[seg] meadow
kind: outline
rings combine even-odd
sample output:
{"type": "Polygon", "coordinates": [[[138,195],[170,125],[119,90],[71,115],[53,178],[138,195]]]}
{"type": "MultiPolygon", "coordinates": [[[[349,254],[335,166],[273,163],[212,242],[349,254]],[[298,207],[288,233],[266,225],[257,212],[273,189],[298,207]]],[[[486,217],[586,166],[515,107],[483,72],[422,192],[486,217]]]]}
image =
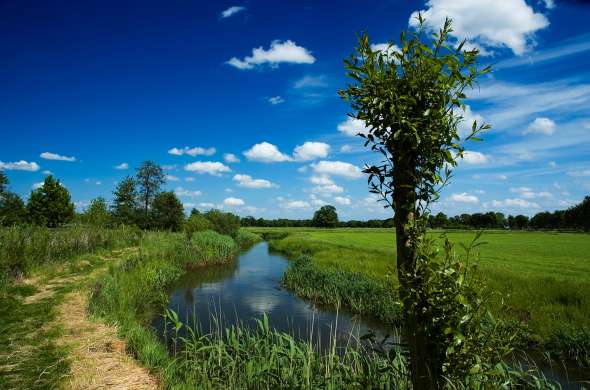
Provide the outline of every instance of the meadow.
{"type": "MultiPolygon", "coordinates": [[[[583,233],[536,232],[520,231],[486,231],[479,240],[483,243],[472,256],[472,260],[484,277],[490,289],[500,293],[506,307],[499,315],[511,320],[515,320],[525,325],[526,339],[532,346],[538,345],[556,350],[566,350],[571,357],[584,359],[588,365],[588,352],[590,348],[590,248],[590,235],[583,233]]],[[[302,254],[311,256],[313,264],[324,271],[349,273],[363,275],[371,279],[396,283],[395,270],[395,235],[392,229],[320,229],[298,228],[250,228],[255,232],[271,239],[271,248],[295,258],[302,254]]],[[[475,231],[435,231],[429,232],[441,245],[444,237],[455,243],[455,250],[462,251],[461,244],[466,244],[474,238],[475,231]]]]}

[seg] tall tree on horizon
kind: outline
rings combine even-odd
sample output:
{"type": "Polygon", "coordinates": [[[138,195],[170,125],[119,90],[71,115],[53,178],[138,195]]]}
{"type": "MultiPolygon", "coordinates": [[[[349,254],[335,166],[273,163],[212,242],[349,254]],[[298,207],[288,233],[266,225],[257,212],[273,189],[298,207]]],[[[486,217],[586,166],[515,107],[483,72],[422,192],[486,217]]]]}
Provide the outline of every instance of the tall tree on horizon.
{"type": "Polygon", "coordinates": [[[463,119],[465,89],[472,87],[479,75],[489,72],[489,68],[479,69],[477,65],[478,50],[463,50],[464,42],[455,47],[447,41],[452,30],[449,18],[438,33],[428,34],[423,18],[418,15],[418,29],[401,33],[401,48],[399,52],[391,43],[386,51],[373,49],[366,34],[360,35],[357,50],[344,62],[352,83],[338,93],[349,102],[354,111],[351,116],[366,123],[367,131],[358,135],[365,138],[365,145],[382,155],[383,163],[366,167],[371,192],[380,195],[386,206],[393,209],[396,239],[398,288],[404,315],[404,331],[410,355],[411,379],[415,389],[432,389],[440,386],[443,379],[442,367],[448,345],[436,344],[440,340],[445,340],[444,335],[431,333],[441,331],[432,327],[433,319],[428,317],[431,310],[426,282],[419,268],[429,260],[419,256],[418,250],[425,236],[426,219],[430,202],[437,200],[440,189],[449,178],[450,172],[464,152],[462,141],[473,139],[478,132],[487,129],[489,125],[473,123],[471,133],[462,140],[457,127],[463,119]]]}
{"type": "Polygon", "coordinates": [[[111,211],[116,222],[120,224],[135,224],[137,221],[137,213],[138,209],[136,183],[132,177],[128,176],[118,183],[113,193],[114,197],[111,207],[111,211]]]}
{"type": "Polygon", "coordinates": [[[139,187],[139,198],[143,208],[145,220],[146,224],[149,216],[149,209],[155,197],[160,191],[161,186],[166,182],[163,168],[152,161],[147,160],[143,162],[139,168],[137,168],[136,177],[136,181],[139,187]]]}
{"type": "Polygon", "coordinates": [[[74,205],[71,201],[70,193],[62,184],[51,175],[47,175],[42,186],[32,191],[27,204],[27,212],[30,219],[33,223],[50,227],[57,227],[62,224],[72,221],[74,217],[74,205]]]}

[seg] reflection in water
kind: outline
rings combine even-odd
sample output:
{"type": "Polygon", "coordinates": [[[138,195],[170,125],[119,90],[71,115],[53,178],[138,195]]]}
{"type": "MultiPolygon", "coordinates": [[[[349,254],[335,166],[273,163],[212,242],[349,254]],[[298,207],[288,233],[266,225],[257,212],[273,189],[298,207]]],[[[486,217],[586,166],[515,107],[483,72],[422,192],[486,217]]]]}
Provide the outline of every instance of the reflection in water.
{"type": "MultiPolygon", "coordinates": [[[[287,332],[302,340],[313,340],[314,344],[322,348],[328,347],[330,338],[335,335],[338,345],[343,346],[352,342],[372,330],[379,338],[397,332],[380,323],[356,316],[342,310],[338,312],[303,300],[281,287],[282,276],[288,263],[284,257],[274,254],[269,254],[267,242],[263,242],[244,253],[235,261],[227,265],[200,268],[190,272],[176,283],[171,290],[169,308],[176,311],[184,323],[192,323],[197,318],[199,331],[207,333],[218,326],[212,315],[223,322],[224,326],[240,323],[251,326],[256,318],[260,318],[263,313],[267,314],[270,326],[280,331],[287,332]]],[[[155,319],[153,325],[163,333],[163,321],[161,317],[155,319]]]]}

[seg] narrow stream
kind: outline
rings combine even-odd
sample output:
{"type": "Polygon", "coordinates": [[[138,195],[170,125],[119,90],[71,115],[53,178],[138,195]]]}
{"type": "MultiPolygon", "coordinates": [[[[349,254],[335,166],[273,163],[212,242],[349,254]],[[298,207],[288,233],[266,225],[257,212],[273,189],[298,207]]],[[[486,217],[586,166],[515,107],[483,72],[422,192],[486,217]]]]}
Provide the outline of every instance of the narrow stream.
{"type": "MultiPolygon", "coordinates": [[[[281,286],[281,279],[289,261],[281,255],[269,253],[268,242],[261,242],[238,256],[232,263],[218,266],[204,267],[188,273],[170,288],[168,308],[177,312],[182,322],[186,324],[193,324],[196,318],[200,332],[209,333],[219,325],[212,318],[220,319],[224,328],[239,323],[251,327],[256,319],[267,313],[270,327],[290,334],[300,340],[307,341],[311,339],[315,347],[324,350],[330,347],[330,339],[336,336],[336,345],[339,349],[356,342],[361,336],[373,331],[378,340],[388,335],[390,342],[399,341],[398,330],[370,318],[362,318],[347,311],[320,306],[300,298],[281,286]]],[[[581,369],[574,366],[566,367],[558,363],[550,364],[542,359],[535,359],[545,375],[561,384],[564,389],[578,389],[583,388],[580,383],[589,380],[590,376],[587,369],[581,369]]],[[[164,334],[164,321],[161,315],[153,320],[152,325],[160,335],[164,334]]]]}
{"type": "MultiPolygon", "coordinates": [[[[394,336],[396,330],[374,320],[359,317],[344,310],[337,311],[333,309],[319,306],[296,296],[281,286],[281,280],[288,263],[287,259],[279,255],[269,253],[267,242],[262,242],[243,253],[231,264],[201,268],[187,274],[173,285],[170,291],[168,308],[177,312],[182,322],[191,323],[197,318],[201,332],[209,333],[216,325],[212,318],[220,319],[227,326],[240,322],[245,325],[252,325],[255,318],[261,318],[265,312],[268,317],[270,327],[288,333],[301,340],[307,341],[312,338],[314,344],[321,349],[330,347],[329,339],[336,335],[337,347],[343,347],[371,331],[380,339],[388,335],[394,336]]],[[[163,317],[157,317],[152,324],[162,335],[164,328],[163,317]]]]}

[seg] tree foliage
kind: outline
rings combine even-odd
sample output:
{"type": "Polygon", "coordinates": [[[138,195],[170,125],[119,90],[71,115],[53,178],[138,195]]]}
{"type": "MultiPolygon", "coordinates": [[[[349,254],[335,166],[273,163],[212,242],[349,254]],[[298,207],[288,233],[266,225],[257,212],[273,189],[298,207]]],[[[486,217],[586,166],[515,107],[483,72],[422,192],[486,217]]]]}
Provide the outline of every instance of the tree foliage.
{"type": "Polygon", "coordinates": [[[111,206],[111,210],[114,220],[119,224],[137,224],[137,207],[138,209],[136,183],[133,178],[128,176],[117,184],[115,191],[113,192],[114,198],[111,206]]]}
{"type": "Polygon", "coordinates": [[[329,228],[333,228],[337,227],[339,221],[338,220],[337,212],[335,207],[330,205],[325,205],[315,212],[312,220],[312,224],[314,227],[329,228]]]}
{"type": "Polygon", "coordinates": [[[16,194],[8,190],[9,181],[7,175],[2,171],[0,171],[0,226],[9,226],[25,222],[26,218],[26,209],[23,200],[16,194]]]}
{"type": "Polygon", "coordinates": [[[477,140],[476,134],[487,129],[489,125],[473,122],[470,134],[462,140],[458,129],[463,119],[465,91],[475,85],[477,77],[488,72],[489,68],[480,69],[477,65],[478,50],[463,50],[465,41],[454,47],[448,42],[452,27],[448,19],[439,31],[431,35],[427,33],[423,17],[418,15],[418,29],[400,34],[401,50],[396,51],[391,43],[388,50],[373,50],[366,33],[360,36],[356,50],[344,63],[352,82],[348,88],[338,92],[353,108],[352,117],[365,122],[368,132],[359,134],[365,139],[365,144],[384,158],[381,163],[365,167],[371,192],[379,194],[386,207],[393,207],[396,235],[399,293],[404,310],[404,329],[409,350],[413,387],[421,389],[435,388],[441,384],[444,363],[440,349],[448,347],[436,342],[432,335],[431,302],[429,298],[428,273],[423,270],[429,264],[428,259],[419,258],[418,249],[425,238],[426,216],[430,203],[438,198],[440,189],[450,177],[451,170],[464,153],[464,140],[477,140]]]}
{"type": "Polygon", "coordinates": [[[74,216],[74,207],[69,192],[58,180],[54,179],[52,175],[46,177],[42,186],[32,191],[27,206],[27,212],[31,222],[40,225],[51,227],[56,227],[62,224],[72,221],[74,216]]]}
{"type": "Polygon", "coordinates": [[[228,212],[223,212],[219,210],[214,209],[206,212],[204,215],[210,223],[213,230],[221,234],[226,235],[233,237],[236,237],[240,226],[240,217],[232,213],[228,212]]]}
{"type": "Polygon", "coordinates": [[[154,199],[151,211],[151,226],[159,229],[177,231],[182,229],[184,221],[184,211],[182,203],[171,190],[166,192],[161,192],[156,195],[154,199]]]}
{"type": "Polygon", "coordinates": [[[108,209],[108,205],[106,201],[103,197],[99,197],[92,200],[88,208],[84,214],[84,218],[85,222],[93,225],[100,226],[107,226],[111,224],[112,219],[108,209]]]}
{"type": "Polygon", "coordinates": [[[144,161],[141,166],[137,169],[136,178],[136,182],[139,188],[138,192],[139,202],[143,207],[144,217],[148,219],[149,209],[151,204],[159,192],[161,187],[165,182],[165,176],[163,168],[151,161],[144,161]]]}

